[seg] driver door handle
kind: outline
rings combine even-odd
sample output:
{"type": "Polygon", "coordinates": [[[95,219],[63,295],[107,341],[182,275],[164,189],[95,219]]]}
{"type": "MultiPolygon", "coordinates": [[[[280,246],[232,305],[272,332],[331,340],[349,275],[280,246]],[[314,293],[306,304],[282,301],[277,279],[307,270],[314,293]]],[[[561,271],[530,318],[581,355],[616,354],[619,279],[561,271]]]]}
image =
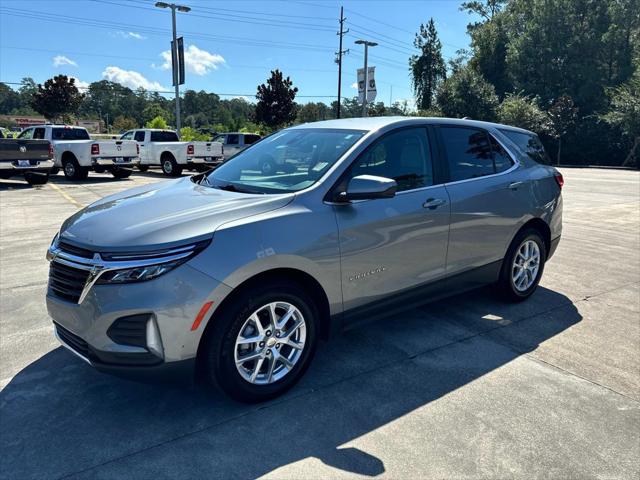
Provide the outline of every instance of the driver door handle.
{"type": "Polygon", "coordinates": [[[428,198],[423,204],[423,208],[427,208],[428,209],[433,210],[440,206],[445,204],[447,202],[443,199],[437,198],[428,198]]]}
{"type": "Polygon", "coordinates": [[[508,188],[512,190],[516,190],[523,185],[524,182],[520,181],[516,181],[518,182],[513,182],[508,185],[508,188]]]}

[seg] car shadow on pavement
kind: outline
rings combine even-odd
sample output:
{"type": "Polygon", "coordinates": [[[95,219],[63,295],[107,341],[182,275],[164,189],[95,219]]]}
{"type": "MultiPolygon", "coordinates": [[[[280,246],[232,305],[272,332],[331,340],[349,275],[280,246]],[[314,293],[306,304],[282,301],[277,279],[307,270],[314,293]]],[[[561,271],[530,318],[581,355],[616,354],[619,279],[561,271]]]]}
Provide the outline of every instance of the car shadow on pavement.
{"type": "Polygon", "coordinates": [[[107,477],[112,478],[254,478],[310,457],[342,471],[373,477],[386,472],[382,459],[347,444],[504,366],[583,319],[571,301],[561,294],[541,287],[529,301],[518,304],[503,304],[485,289],[433,303],[352,329],[320,346],[311,368],[298,386],[283,397],[261,405],[243,405],[206,389],[135,383],[100,374],[59,346],[20,371],[0,393],[0,473],[7,478],[56,478],[73,474],[85,478],[107,477]]]}

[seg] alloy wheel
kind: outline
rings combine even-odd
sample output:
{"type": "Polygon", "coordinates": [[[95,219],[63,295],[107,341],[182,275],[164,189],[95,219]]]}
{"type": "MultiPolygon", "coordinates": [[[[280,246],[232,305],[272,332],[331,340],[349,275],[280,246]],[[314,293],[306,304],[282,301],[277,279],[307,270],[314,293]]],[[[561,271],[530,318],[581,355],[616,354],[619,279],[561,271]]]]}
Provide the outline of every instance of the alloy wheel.
{"type": "Polygon", "coordinates": [[[252,384],[261,385],[271,384],[284,378],[294,367],[301,357],[305,347],[306,337],[306,322],[300,310],[289,302],[277,301],[265,305],[256,310],[245,322],[240,330],[234,346],[234,358],[236,367],[242,378],[252,384]]]}
{"type": "Polygon", "coordinates": [[[521,292],[525,292],[535,283],[540,266],[540,249],[537,243],[532,240],[525,240],[517,250],[512,267],[512,282],[517,291],[521,292]]]}

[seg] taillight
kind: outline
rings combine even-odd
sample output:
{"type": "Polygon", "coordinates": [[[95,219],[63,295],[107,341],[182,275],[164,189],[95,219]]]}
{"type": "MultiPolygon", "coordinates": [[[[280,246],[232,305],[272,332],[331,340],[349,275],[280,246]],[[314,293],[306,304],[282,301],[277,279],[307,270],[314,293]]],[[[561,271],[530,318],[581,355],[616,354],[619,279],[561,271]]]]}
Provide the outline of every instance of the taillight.
{"type": "Polygon", "coordinates": [[[138,143],[136,143],[136,148],[138,156],[140,152],[140,147],[138,143]]]}
{"type": "Polygon", "coordinates": [[[49,143],[49,158],[53,159],[55,155],[54,148],[53,144],[49,143]]]}
{"type": "Polygon", "coordinates": [[[195,150],[194,149],[194,145],[191,144],[187,146],[187,154],[190,155],[194,155],[195,150]]]}
{"type": "Polygon", "coordinates": [[[100,153],[100,149],[99,144],[92,144],[91,147],[91,155],[99,155],[100,153]]]}
{"type": "Polygon", "coordinates": [[[554,175],[554,177],[561,190],[564,184],[564,180],[563,175],[559,172],[556,171],[554,175]]]}

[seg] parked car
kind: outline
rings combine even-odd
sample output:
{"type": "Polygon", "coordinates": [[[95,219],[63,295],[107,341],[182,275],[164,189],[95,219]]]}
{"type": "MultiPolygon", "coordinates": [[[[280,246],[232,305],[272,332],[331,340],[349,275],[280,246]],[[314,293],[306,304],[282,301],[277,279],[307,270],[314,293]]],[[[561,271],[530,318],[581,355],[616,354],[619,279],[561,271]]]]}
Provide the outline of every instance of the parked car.
{"type": "Polygon", "coordinates": [[[297,382],[308,367],[320,338],[326,338],[353,322],[378,317],[443,296],[456,294],[486,284],[495,284],[507,300],[523,301],[535,291],[546,263],[559,243],[562,226],[562,175],[546,163],[546,155],[534,133],[502,125],[467,120],[390,117],[328,120],[285,129],[261,141],[211,172],[157,184],[147,185],[106,197],[73,215],[62,226],[47,252],[51,265],[46,303],[60,342],[98,370],[131,377],[178,374],[190,378],[195,370],[237,400],[255,402],[278,396],[297,382]],[[258,157],[279,155],[285,149],[284,156],[299,155],[296,171],[265,174],[253,170],[258,157]]]}
{"type": "Polygon", "coordinates": [[[139,145],[141,159],[139,169],[144,172],[151,166],[160,166],[165,174],[169,176],[180,176],[184,167],[191,170],[204,171],[219,165],[223,162],[223,149],[221,145],[212,142],[196,141],[180,141],[176,131],[156,129],[136,129],[128,131],[121,136],[121,140],[135,140],[139,145]]]}
{"type": "Polygon", "coordinates": [[[10,138],[14,138],[14,133],[10,130],[6,128],[2,127],[0,127],[0,139],[7,138],[12,139],[10,138]]]}
{"type": "Polygon", "coordinates": [[[54,155],[53,148],[49,141],[41,140],[27,140],[7,138],[0,138],[0,179],[7,179],[16,176],[23,176],[28,183],[32,185],[38,185],[47,183],[51,169],[55,166],[53,160],[54,155]]]}
{"type": "Polygon", "coordinates": [[[227,160],[254,143],[260,140],[261,136],[256,134],[236,132],[231,132],[229,133],[219,133],[212,138],[212,141],[220,143],[224,146],[224,158],[227,160]]]}
{"type": "Polygon", "coordinates": [[[139,163],[139,151],[136,143],[132,141],[92,140],[87,130],[81,127],[62,125],[47,124],[27,128],[21,132],[18,138],[23,139],[41,139],[49,141],[53,144],[55,155],[55,167],[51,173],[56,174],[61,167],[65,176],[72,180],[81,180],[87,178],[89,171],[93,171],[97,173],[109,172],[116,178],[126,178],[131,175],[133,167],[139,163]]]}

